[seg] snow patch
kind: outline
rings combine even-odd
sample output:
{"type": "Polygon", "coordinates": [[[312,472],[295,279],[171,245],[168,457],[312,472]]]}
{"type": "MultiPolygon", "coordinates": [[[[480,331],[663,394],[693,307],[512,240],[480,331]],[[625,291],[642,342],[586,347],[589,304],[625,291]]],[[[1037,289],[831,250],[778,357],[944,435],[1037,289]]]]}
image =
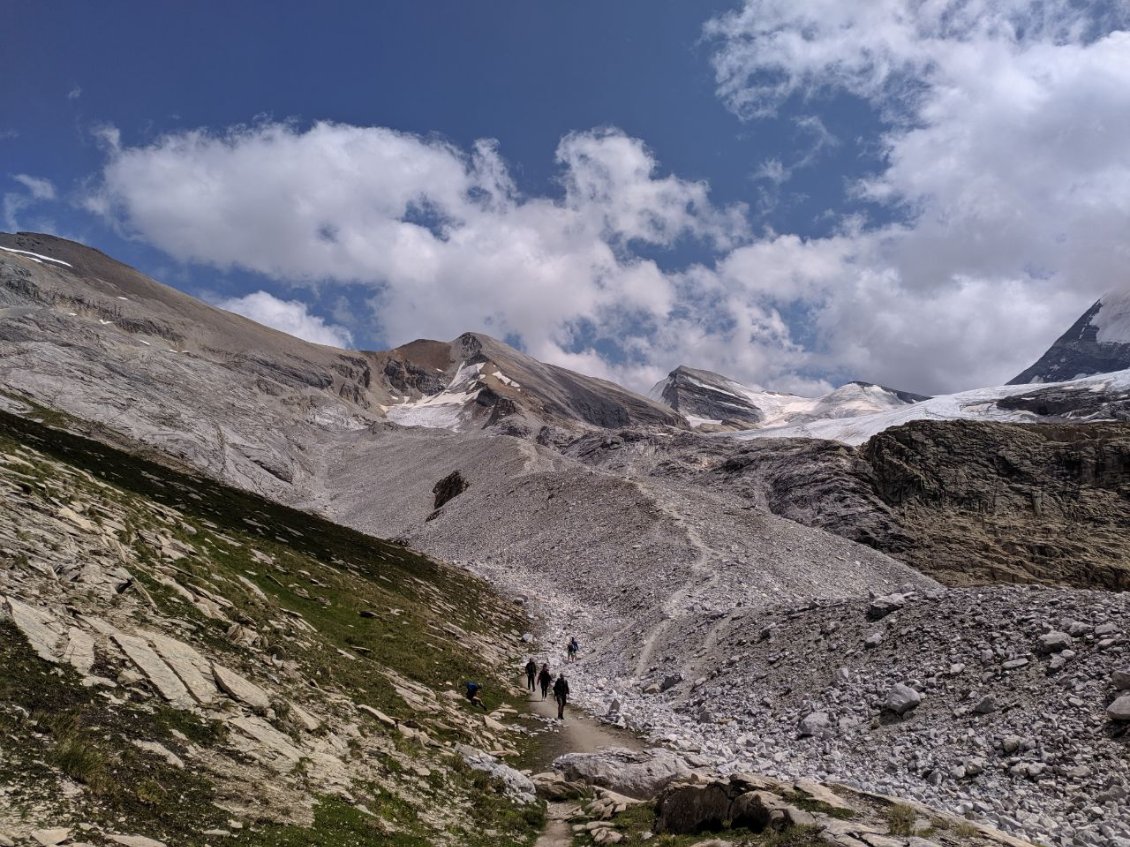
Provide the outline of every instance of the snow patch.
{"type": "MultiPolygon", "coordinates": [[[[849,418],[824,418],[797,424],[740,431],[729,436],[739,439],[802,437],[837,441],[856,446],[886,429],[916,420],[973,420],[1007,422],[1030,422],[1040,419],[1028,411],[1002,409],[998,401],[1008,397],[1026,394],[1032,391],[1032,384],[977,389],[950,395],[944,395],[886,411],[849,418]]],[[[1130,390],[1130,369],[1113,373],[1097,375],[1058,384],[1082,391],[1101,392],[1130,390]]]]}
{"type": "Polygon", "coordinates": [[[70,268],[73,267],[69,263],[47,256],[29,251],[0,246],[0,250],[21,255],[38,263],[49,262],[70,268]]]}
{"type": "Polygon", "coordinates": [[[1123,292],[1116,294],[1108,294],[1101,299],[1101,307],[1093,317],[1091,323],[1097,328],[1096,340],[1101,343],[1116,343],[1125,344],[1130,343],[1130,292],[1123,292]]]}

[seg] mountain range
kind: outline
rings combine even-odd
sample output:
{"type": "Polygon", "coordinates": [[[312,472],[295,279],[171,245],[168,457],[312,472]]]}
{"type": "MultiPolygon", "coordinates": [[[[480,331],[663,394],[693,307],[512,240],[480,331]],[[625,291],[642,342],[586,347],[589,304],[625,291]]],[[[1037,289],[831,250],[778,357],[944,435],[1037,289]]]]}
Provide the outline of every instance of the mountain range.
{"type": "MultiPolygon", "coordinates": [[[[505,676],[506,649],[534,650],[551,661],[569,634],[583,643],[583,661],[570,671],[579,702],[614,724],[628,726],[712,766],[769,772],[788,780],[824,779],[969,815],[1045,843],[1101,843],[1102,832],[1088,809],[1101,804],[1108,819],[1125,820],[1130,776],[1120,719],[1108,716],[1115,673],[1130,657],[1121,628],[1130,581],[1130,370],[1074,371],[1068,381],[1000,386],[932,398],[858,381],[816,399],[765,391],[704,370],[680,366],[647,395],[542,362],[484,334],[466,333],[451,341],[418,340],[389,351],[346,351],[304,342],[179,293],[86,246],[44,234],[0,235],[0,399],[10,488],[26,499],[20,520],[69,520],[79,535],[99,529],[98,562],[126,554],[159,611],[154,627],[207,651],[216,625],[162,607],[169,592],[240,627],[281,633],[276,658],[329,656],[325,678],[344,686],[349,664],[382,646],[318,610],[372,586],[352,583],[366,561],[393,560],[402,599],[384,599],[437,639],[452,605],[441,586],[478,591],[452,574],[471,573],[497,594],[482,609],[510,635],[494,640],[459,614],[448,655],[490,653],[481,673],[505,676]],[[350,543],[348,557],[323,540],[292,562],[279,560],[290,540],[304,537],[303,514],[324,540],[339,531],[350,543]],[[104,503],[98,483],[135,463],[127,507],[104,503]],[[28,462],[70,481],[56,492],[22,489],[28,462]],[[536,622],[531,640],[510,640],[515,605],[536,622]],[[147,536],[165,508],[189,528],[147,536]],[[888,697],[913,689],[916,705],[892,717],[888,697]],[[329,628],[316,638],[310,631],[277,604],[329,628]],[[258,561],[250,532],[284,570],[258,561]],[[446,563],[442,569],[394,552],[406,549],[446,563]],[[199,512],[200,497],[229,505],[199,512]]],[[[12,561],[0,589],[47,621],[61,650],[69,622],[124,661],[87,618],[107,619],[117,632],[145,629],[146,602],[81,608],[81,594],[56,580],[72,566],[48,554],[12,561]]],[[[1115,344],[1117,299],[1085,315],[1091,344],[1115,344]]],[[[364,697],[349,684],[306,703],[327,710],[337,696],[353,698],[333,730],[342,744],[364,697]]],[[[274,688],[271,651],[260,645],[259,669],[248,655],[214,659],[274,688]]],[[[420,707],[430,738],[457,718],[445,705],[420,707]]],[[[430,694],[403,695],[430,703],[458,680],[429,678],[430,694]]],[[[278,723],[318,751],[316,733],[278,723]]],[[[113,567],[100,567],[99,578],[113,589],[113,567]]],[[[415,665],[398,653],[395,674],[415,665]]],[[[508,734],[485,724],[501,746],[508,734]]]]}

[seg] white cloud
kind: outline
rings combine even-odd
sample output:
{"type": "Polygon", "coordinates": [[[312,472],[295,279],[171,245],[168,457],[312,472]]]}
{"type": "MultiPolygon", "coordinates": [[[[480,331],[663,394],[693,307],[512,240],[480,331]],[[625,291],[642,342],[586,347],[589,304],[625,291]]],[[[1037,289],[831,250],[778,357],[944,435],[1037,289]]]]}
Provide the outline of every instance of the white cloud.
{"type": "MultiPolygon", "coordinates": [[[[655,157],[637,140],[611,129],[567,135],[557,150],[565,196],[556,199],[520,195],[494,143],[482,140],[468,153],[442,141],[386,129],[319,123],[304,131],[279,123],[240,128],[221,134],[196,131],[167,136],[148,146],[131,148],[109,143],[101,188],[87,199],[88,206],[181,260],[248,269],[279,279],[316,286],[355,281],[372,287],[373,325],[392,345],[421,336],[451,338],[468,329],[521,337],[530,353],[547,361],[582,365],[592,374],[634,379],[640,385],[683,360],[698,361],[695,330],[676,336],[670,327],[699,323],[696,286],[685,274],[666,272],[635,249],[642,244],[658,250],[688,238],[725,248],[748,237],[743,209],[712,205],[705,184],[660,174],[655,157]],[[615,343],[629,355],[627,363],[606,361],[592,351],[598,342],[615,343]]],[[[725,327],[742,326],[727,314],[725,327]]]]}
{"type": "Polygon", "coordinates": [[[0,200],[0,210],[5,228],[13,232],[21,229],[20,217],[25,210],[39,203],[55,200],[57,196],[55,186],[50,180],[25,174],[15,174],[11,178],[21,186],[22,190],[5,192],[0,200]]]}
{"type": "Polygon", "coordinates": [[[68,100],[77,100],[82,96],[83,90],[81,87],[76,85],[69,90],[66,96],[68,100]]]}
{"type": "Polygon", "coordinates": [[[56,197],[56,190],[54,185],[49,179],[36,177],[25,174],[15,174],[13,179],[23,185],[33,200],[54,200],[56,197]]]}
{"type": "Polygon", "coordinates": [[[221,299],[215,302],[217,306],[291,335],[312,342],[342,348],[350,348],[353,343],[352,334],[342,326],[327,323],[323,318],[310,314],[306,304],[296,300],[282,300],[265,291],[261,290],[241,297],[221,299]]]}
{"type": "Polygon", "coordinates": [[[1130,145],[1130,33],[1125,32],[1126,7],[1112,4],[1104,17],[1098,5],[1055,0],[881,0],[860,4],[820,0],[748,0],[740,10],[711,21],[719,95],[736,114],[750,120],[774,114],[792,97],[792,105],[816,109],[829,96],[845,94],[864,99],[885,121],[882,170],[854,187],[860,196],[886,205],[900,222],[864,228],[845,220],[843,235],[799,244],[782,238],[739,250],[724,264],[783,308],[801,308],[812,316],[814,361],[837,362],[870,378],[936,391],[1007,379],[1037,356],[1070,320],[1105,290],[1130,286],[1130,145]],[[744,253],[771,254],[786,263],[768,275],[742,259],[744,253]]]}

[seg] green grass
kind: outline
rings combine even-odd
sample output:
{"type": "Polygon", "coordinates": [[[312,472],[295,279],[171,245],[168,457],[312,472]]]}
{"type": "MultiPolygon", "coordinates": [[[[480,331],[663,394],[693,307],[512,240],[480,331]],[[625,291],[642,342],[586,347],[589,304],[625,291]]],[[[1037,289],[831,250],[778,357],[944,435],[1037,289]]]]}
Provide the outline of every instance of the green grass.
{"type": "Polygon", "coordinates": [[[852,810],[838,807],[819,801],[800,791],[792,791],[783,795],[787,801],[798,808],[806,811],[819,813],[842,820],[852,820],[857,818],[858,814],[852,810]]]}
{"type": "Polygon", "coordinates": [[[885,814],[890,834],[898,836],[914,836],[914,824],[918,817],[918,813],[911,807],[896,803],[887,808],[885,814]]]}

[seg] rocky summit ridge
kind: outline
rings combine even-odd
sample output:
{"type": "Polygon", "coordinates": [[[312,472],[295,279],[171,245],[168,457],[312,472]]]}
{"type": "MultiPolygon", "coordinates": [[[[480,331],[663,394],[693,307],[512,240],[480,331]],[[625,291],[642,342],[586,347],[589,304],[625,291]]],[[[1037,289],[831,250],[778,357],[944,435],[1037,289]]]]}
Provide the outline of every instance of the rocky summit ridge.
{"type": "MultiPolygon", "coordinates": [[[[480,674],[502,693],[521,649],[556,664],[567,636],[581,639],[581,660],[569,670],[576,699],[609,722],[642,731],[699,770],[701,794],[729,813],[759,788],[733,779],[752,769],[777,782],[785,806],[809,775],[872,796],[899,796],[1057,847],[1122,845],[1130,839],[1124,681],[1130,671],[1124,608],[1130,546],[1126,525],[1129,382],[1119,374],[919,400],[868,385],[849,385],[839,399],[877,395],[888,408],[840,418],[803,415],[784,426],[730,433],[690,427],[686,410],[536,361],[490,337],[467,333],[451,342],[417,341],[387,352],[353,352],[311,345],[198,302],[74,242],[23,233],[0,243],[0,385],[6,482],[20,506],[2,525],[13,550],[0,573],[26,683],[19,696],[48,680],[43,654],[66,675],[66,691],[84,691],[133,719],[183,702],[192,721],[238,719],[267,738],[285,735],[298,760],[279,787],[294,791],[295,819],[232,811],[214,825],[237,840],[281,826],[368,827],[369,810],[409,838],[440,840],[439,828],[479,822],[522,842],[512,803],[468,808],[476,763],[521,795],[529,785],[484,754],[522,752],[520,697],[469,723],[455,692],[462,676],[480,674]],[[311,752],[326,752],[344,762],[348,797],[320,776],[311,752]],[[402,757],[355,769],[350,752],[389,740],[402,757]],[[302,713],[322,720],[345,753],[302,726],[302,713]],[[459,822],[426,811],[450,790],[459,822]],[[420,650],[400,651],[398,633],[411,633],[420,650]],[[358,670],[381,665],[376,689],[358,670]],[[530,615],[533,640],[517,640],[530,615]]],[[[849,847],[992,843],[949,824],[842,828],[806,821],[792,836],[849,847]]],[[[634,842],[663,810],[631,811],[616,797],[600,796],[584,838],[634,842]]],[[[170,730],[153,727],[148,738],[184,762],[197,753],[170,730]]],[[[66,725],[45,735],[20,716],[15,724],[29,746],[67,739],[66,725]]],[[[174,725],[222,770],[232,752],[174,725]]],[[[62,797],[86,795],[74,777],[50,784],[62,797]]],[[[775,799],[760,798],[768,819],[794,821],[775,799]]],[[[91,809],[83,820],[108,837],[112,824],[91,809]]]]}

